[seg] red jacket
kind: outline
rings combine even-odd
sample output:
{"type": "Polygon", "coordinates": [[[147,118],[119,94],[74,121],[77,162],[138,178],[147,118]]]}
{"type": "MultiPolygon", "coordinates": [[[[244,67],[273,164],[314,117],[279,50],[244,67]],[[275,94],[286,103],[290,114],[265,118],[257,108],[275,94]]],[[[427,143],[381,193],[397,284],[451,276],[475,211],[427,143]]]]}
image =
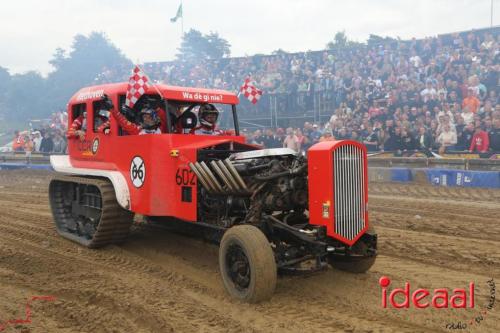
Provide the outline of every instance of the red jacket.
{"type": "MultiPolygon", "coordinates": [[[[142,128],[138,125],[131,122],[115,108],[112,108],[110,111],[117,121],[119,125],[127,134],[136,135],[140,134],[142,128]]],[[[166,132],[166,115],[163,109],[156,110],[161,123],[160,128],[163,134],[166,132]]]]}
{"type": "Polygon", "coordinates": [[[486,152],[488,151],[489,147],[489,140],[488,133],[482,130],[478,133],[474,134],[471,143],[469,150],[471,151],[486,152]]]}
{"type": "Polygon", "coordinates": [[[79,137],[78,136],[76,133],[76,131],[80,130],[82,127],[84,122],[84,118],[82,114],[75,119],[74,120],[68,131],[66,135],[68,139],[75,138],[79,137]]]}
{"type": "MultiPolygon", "coordinates": [[[[79,115],[73,122],[71,126],[68,130],[66,136],[69,139],[73,138],[77,138],[78,136],[75,132],[82,129],[84,123],[84,119],[83,115],[79,115]]],[[[96,130],[100,133],[104,133],[105,129],[110,127],[110,123],[108,119],[99,115],[99,116],[103,122],[96,130]]],[[[86,131],[88,127],[87,123],[83,131],[86,131]]],[[[87,121],[86,118],[85,121],[87,121]]]]}

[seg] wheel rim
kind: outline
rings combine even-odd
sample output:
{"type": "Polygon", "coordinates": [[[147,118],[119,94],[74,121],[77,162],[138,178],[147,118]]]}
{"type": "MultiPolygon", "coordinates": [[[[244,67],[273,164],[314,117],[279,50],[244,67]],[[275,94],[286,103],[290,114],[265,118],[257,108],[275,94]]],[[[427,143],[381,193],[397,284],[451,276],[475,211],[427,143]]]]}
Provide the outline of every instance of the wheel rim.
{"type": "Polygon", "coordinates": [[[247,257],[243,249],[238,245],[234,244],[229,246],[228,250],[226,254],[226,270],[230,279],[233,283],[236,288],[241,291],[248,289],[251,279],[251,274],[250,265],[247,257]]]}

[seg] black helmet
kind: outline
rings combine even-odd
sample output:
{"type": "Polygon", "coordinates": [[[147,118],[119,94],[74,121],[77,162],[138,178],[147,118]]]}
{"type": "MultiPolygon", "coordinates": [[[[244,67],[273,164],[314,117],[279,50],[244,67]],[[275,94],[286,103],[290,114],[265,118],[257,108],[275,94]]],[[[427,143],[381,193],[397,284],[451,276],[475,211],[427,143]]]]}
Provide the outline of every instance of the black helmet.
{"type": "Polygon", "coordinates": [[[212,127],[214,126],[217,121],[219,113],[219,112],[216,107],[212,104],[204,104],[200,106],[198,113],[198,117],[201,124],[205,126],[212,127]],[[216,119],[214,123],[208,122],[205,118],[205,117],[210,114],[214,114],[216,115],[216,119]]]}
{"type": "Polygon", "coordinates": [[[154,110],[150,108],[143,108],[140,112],[140,120],[141,126],[142,128],[150,130],[151,129],[155,129],[159,126],[160,122],[159,118],[154,110]],[[150,124],[146,124],[145,125],[143,117],[146,115],[150,115],[154,123],[150,124]]]}

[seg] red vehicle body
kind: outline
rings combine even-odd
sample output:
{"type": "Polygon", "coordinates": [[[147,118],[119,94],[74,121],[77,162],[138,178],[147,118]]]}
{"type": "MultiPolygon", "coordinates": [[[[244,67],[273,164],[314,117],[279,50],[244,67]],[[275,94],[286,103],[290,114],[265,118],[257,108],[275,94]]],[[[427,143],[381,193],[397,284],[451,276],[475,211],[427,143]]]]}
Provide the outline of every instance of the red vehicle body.
{"type": "Polygon", "coordinates": [[[325,268],[325,261],[336,267],[352,271],[365,271],[373,264],[376,253],[376,235],[369,230],[367,207],[367,171],[366,148],[359,143],[347,140],[318,143],[309,149],[307,159],[287,149],[264,149],[245,143],[245,138],[239,135],[236,107],[239,101],[236,95],[227,91],[157,85],[154,93],[148,92],[149,97],[156,98],[158,111],[165,110],[167,121],[165,134],[125,135],[114,117],[109,117],[109,134],[98,131],[98,113],[102,106],[103,96],[108,96],[115,108],[123,104],[128,83],[116,83],[80,89],[70,100],[68,105],[69,125],[86,110],[87,128],[83,139],[70,139],[68,143],[69,156],[51,156],[52,167],[64,176],[55,177],[50,187],[51,205],[58,230],[61,235],[90,247],[97,247],[124,240],[131,221],[131,213],[142,214],[156,223],[175,220],[179,224],[199,225],[214,232],[212,239],[221,244],[220,265],[225,287],[232,296],[248,301],[259,301],[270,297],[274,289],[277,269],[296,273],[311,270],[299,267],[307,260],[317,260],[314,270],[325,268]],[[189,128],[183,128],[180,120],[190,107],[206,103],[216,104],[221,108],[231,108],[235,135],[188,135],[189,128]]]}

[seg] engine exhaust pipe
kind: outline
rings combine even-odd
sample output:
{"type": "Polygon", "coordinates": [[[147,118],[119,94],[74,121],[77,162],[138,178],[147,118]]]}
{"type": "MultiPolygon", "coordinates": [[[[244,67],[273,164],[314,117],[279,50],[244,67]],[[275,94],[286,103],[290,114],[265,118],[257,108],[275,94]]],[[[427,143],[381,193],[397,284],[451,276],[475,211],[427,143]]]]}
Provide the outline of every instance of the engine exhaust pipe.
{"type": "Polygon", "coordinates": [[[234,192],[236,192],[236,190],[230,180],[226,177],[225,173],[221,170],[215,161],[211,161],[210,164],[211,166],[223,181],[229,191],[234,192]]]}
{"type": "Polygon", "coordinates": [[[227,167],[227,168],[236,180],[238,183],[241,189],[247,192],[249,192],[248,188],[236,169],[233,165],[229,158],[227,158],[224,162],[227,167]]]}
{"type": "Polygon", "coordinates": [[[196,166],[192,163],[191,162],[188,164],[190,168],[195,174],[202,185],[209,193],[213,193],[214,191],[214,190],[209,184],[206,179],[200,172],[196,166]]]}
{"type": "Polygon", "coordinates": [[[215,176],[206,164],[202,161],[201,163],[196,162],[196,164],[201,166],[202,169],[205,173],[207,177],[208,180],[209,178],[211,182],[217,190],[218,193],[224,194],[226,191],[225,191],[217,180],[215,176]]]}
{"type": "Polygon", "coordinates": [[[234,178],[234,177],[223,162],[219,160],[216,163],[229,180],[236,191],[241,193],[243,190],[241,187],[234,178]]]}
{"type": "Polygon", "coordinates": [[[214,184],[212,180],[205,171],[202,167],[197,161],[196,163],[195,161],[194,166],[197,170],[210,188],[211,189],[210,192],[215,193],[220,193],[219,189],[217,188],[216,184],[214,184]]]}

